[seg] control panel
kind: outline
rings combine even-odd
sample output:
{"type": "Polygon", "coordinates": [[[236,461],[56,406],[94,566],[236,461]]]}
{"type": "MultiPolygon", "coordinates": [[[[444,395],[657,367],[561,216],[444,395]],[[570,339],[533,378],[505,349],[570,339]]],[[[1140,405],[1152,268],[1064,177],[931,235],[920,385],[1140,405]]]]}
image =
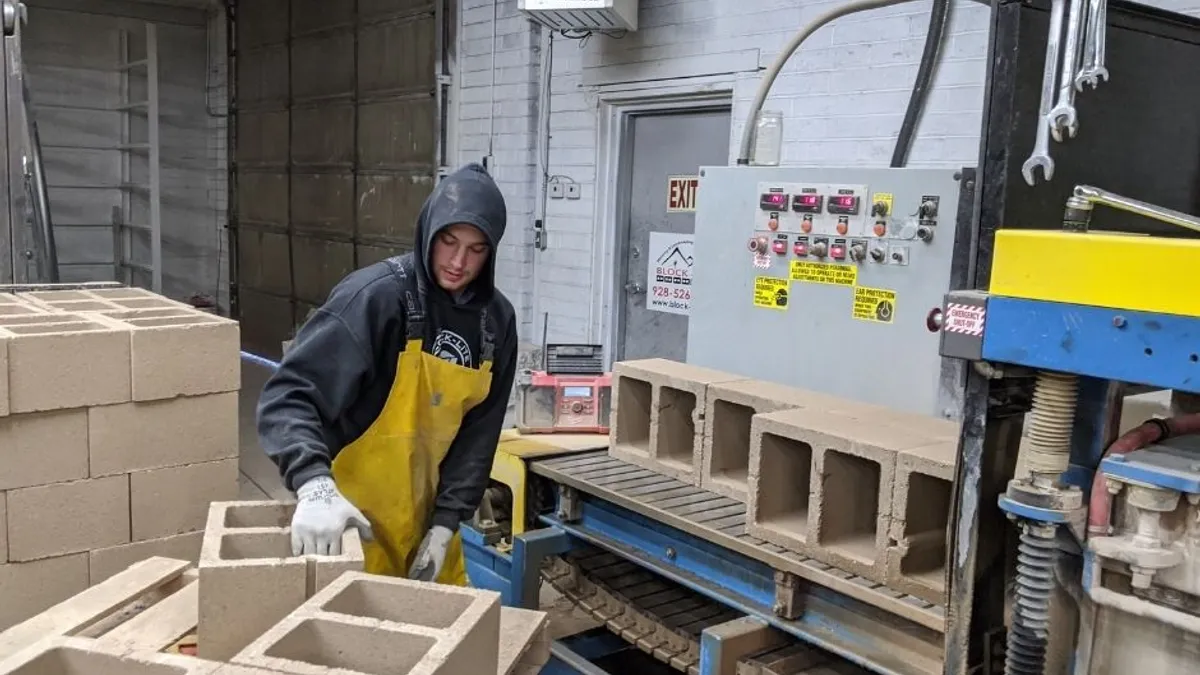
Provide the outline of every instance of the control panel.
{"type": "Polygon", "coordinates": [[[966,282],[952,279],[956,252],[955,243],[959,210],[970,203],[970,192],[963,189],[964,170],[837,167],[703,167],[698,192],[688,340],[688,363],[896,408],[943,417],[957,415],[960,369],[942,363],[934,318],[947,291],[966,282]]]}
{"type": "Polygon", "coordinates": [[[770,255],[856,263],[909,265],[912,243],[932,241],[936,229],[942,197],[936,194],[918,195],[914,204],[900,204],[898,212],[895,192],[884,189],[876,190],[864,184],[776,183],[758,183],[757,206],[753,213],[753,231],[747,245],[752,253],[763,256],[770,255]]]}

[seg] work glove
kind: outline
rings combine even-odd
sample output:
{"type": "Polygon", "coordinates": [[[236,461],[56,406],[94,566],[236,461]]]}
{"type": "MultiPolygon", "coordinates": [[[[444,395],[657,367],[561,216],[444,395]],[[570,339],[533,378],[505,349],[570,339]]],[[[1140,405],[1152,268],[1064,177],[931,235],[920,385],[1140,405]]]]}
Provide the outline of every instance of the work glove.
{"type": "Polygon", "coordinates": [[[341,494],[332,478],[327,476],[319,476],[303,484],[296,492],[298,502],[291,522],[291,541],[293,555],[341,555],[342,535],[348,527],[356,527],[362,540],[367,541],[373,538],[370,524],[366,517],[341,494]]]}
{"type": "Polygon", "coordinates": [[[421,581],[432,581],[437,578],[444,565],[453,532],[444,526],[434,525],[426,534],[423,539],[408,575],[410,579],[421,581]]]}

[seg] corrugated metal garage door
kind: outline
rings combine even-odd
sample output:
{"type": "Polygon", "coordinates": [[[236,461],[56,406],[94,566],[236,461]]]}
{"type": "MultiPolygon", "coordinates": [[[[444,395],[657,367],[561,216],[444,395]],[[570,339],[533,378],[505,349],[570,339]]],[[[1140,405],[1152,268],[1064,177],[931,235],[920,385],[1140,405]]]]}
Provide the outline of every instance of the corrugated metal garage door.
{"type": "Polygon", "coordinates": [[[344,275],[357,268],[412,248],[417,213],[435,181],[439,153],[438,28],[442,18],[432,2],[416,0],[243,0],[234,8],[235,136],[233,243],[237,254],[232,296],[246,346],[263,354],[278,355],[280,344],[344,275]]]}

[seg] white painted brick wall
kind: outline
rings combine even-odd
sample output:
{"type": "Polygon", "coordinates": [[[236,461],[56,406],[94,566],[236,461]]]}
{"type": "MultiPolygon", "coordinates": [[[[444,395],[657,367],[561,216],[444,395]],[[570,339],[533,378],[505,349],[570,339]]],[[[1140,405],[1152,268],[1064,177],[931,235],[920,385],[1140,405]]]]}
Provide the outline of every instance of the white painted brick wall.
{"type": "MultiPolygon", "coordinates": [[[[595,322],[602,311],[601,289],[592,288],[593,238],[599,215],[596,194],[600,96],[616,84],[594,85],[586,83],[662,68],[666,62],[681,73],[701,62],[720,68],[748,50],[759,49],[757,65],[765,68],[797,28],[843,0],[800,3],[792,0],[641,0],[638,31],[617,39],[594,35],[584,44],[554,36],[548,174],[568,177],[581,185],[582,199],[547,201],[548,251],[532,251],[533,201],[536,194],[535,143],[538,63],[534,27],[516,14],[516,0],[498,0],[495,112],[497,174],[510,201],[509,230],[501,255],[499,282],[522,314],[522,339],[540,342],[541,319],[528,316],[530,311],[550,312],[549,341],[602,341],[595,322]]],[[[784,164],[888,166],[919,62],[928,23],[930,2],[916,2],[845,17],[819,29],[792,58],[775,84],[765,108],[784,113],[784,164]]],[[[909,160],[909,167],[973,166],[977,157],[984,91],[989,8],[962,0],[955,3],[944,53],[909,160]]],[[[492,1],[462,0],[460,160],[478,159],[487,147],[492,1]]],[[[736,156],[744,119],[760,77],[756,71],[724,76],[732,83],[731,161],[736,156]]],[[[1153,0],[1146,3],[1200,16],[1198,0],[1153,0]]],[[[640,84],[640,88],[666,88],[687,82],[679,77],[640,84]]]]}

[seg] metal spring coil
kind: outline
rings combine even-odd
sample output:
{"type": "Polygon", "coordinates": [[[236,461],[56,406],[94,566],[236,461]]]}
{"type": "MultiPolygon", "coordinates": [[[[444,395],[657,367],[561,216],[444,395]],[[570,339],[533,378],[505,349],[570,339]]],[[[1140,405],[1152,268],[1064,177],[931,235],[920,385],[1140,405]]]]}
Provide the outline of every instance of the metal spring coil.
{"type": "Polygon", "coordinates": [[[1054,572],[1058,551],[1055,542],[1055,526],[1029,524],[1024,526],[1020,539],[1016,580],[1016,594],[1012,624],[1007,635],[1005,675],[1043,675],[1049,634],[1049,611],[1054,582],[1054,572]]]}

